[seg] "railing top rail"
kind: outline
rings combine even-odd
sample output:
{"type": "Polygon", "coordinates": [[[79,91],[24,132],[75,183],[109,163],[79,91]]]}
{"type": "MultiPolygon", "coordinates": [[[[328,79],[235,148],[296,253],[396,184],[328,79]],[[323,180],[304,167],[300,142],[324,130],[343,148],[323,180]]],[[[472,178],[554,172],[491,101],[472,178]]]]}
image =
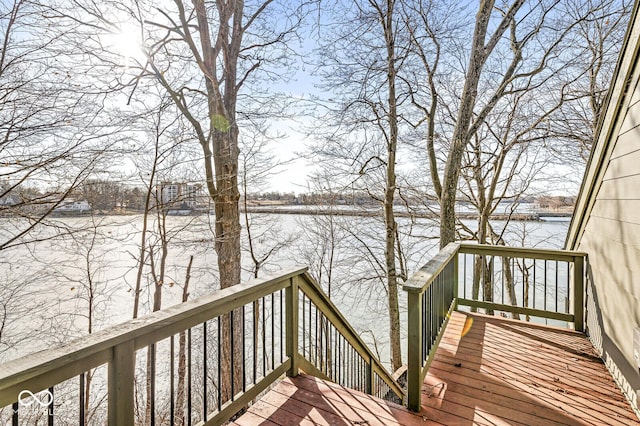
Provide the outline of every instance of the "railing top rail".
{"type": "Polygon", "coordinates": [[[535,259],[566,261],[572,261],[577,257],[584,257],[588,254],[582,252],[565,250],[515,247],[495,245],[490,245],[467,243],[461,243],[459,246],[459,253],[476,254],[482,254],[499,255],[509,257],[523,257],[535,259]]]}
{"type": "Polygon", "coordinates": [[[0,407],[12,402],[3,400],[4,391],[36,377],[42,377],[52,372],[57,372],[48,386],[60,383],[60,370],[64,369],[64,377],[70,378],[110,361],[113,348],[121,343],[133,340],[135,349],[143,347],[230,311],[288,286],[290,278],[303,274],[307,271],[306,267],[288,270],[276,276],[254,279],[197,299],[173,306],[75,340],[61,347],[42,351],[2,364],[0,370],[0,407]]]}
{"type": "Polygon", "coordinates": [[[439,253],[430,260],[407,280],[403,285],[403,290],[409,292],[420,293],[427,289],[440,272],[456,257],[460,247],[460,243],[455,242],[449,244],[438,252],[439,253]]]}
{"type": "Polygon", "coordinates": [[[392,376],[376,356],[344,317],[340,311],[327,296],[312,276],[307,272],[302,274],[303,281],[309,286],[307,288],[314,290],[314,294],[309,296],[314,298],[316,303],[320,301],[323,306],[321,308],[328,317],[336,319],[340,324],[340,331],[342,334],[347,333],[345,337],[361,355],[367,355],[375,370],[380,373],[380,377],[387,383],[398,396],[404,395],[404,391],[399,386],[392,376]],[[326,313],[327,308],[330,312],[326,313]]]}

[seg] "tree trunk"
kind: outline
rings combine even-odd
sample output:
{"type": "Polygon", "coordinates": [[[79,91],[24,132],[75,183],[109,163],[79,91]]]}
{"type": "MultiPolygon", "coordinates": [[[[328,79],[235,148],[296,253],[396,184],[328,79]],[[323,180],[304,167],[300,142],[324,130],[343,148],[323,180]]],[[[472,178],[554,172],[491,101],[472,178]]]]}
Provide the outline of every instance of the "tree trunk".
{"type": "MultiPolygon", "coordinates": [[[[167,214],[165,209],[156,209],[157,217],[158,233],[160,237],[161,250],[159,262],[159,271],[156,271],[156,261],[154,257],[153,246],[149,246],[150,261],[152,276],[154,280],[153,307],[153,312],[160,311],[162,302],[162,290],[165,279],[166,264],[168,255],[168,246],[169,242],[167,238],[166,219],[167,214]]],[[[151,422],[152,410],[152,402],[155,397],[154,393],[155,381],[154,373],[155,371],[156,347],[153,345],[148,347],[147,354],[146,387],[146,395],[145,418],[147,422],[151,422]]]]}
{"type": "Polygon", "coordinates": [[[387,160],[384,205],[385,235],[385,257],[388,293],[388,303],[390,326],[391,363],[393,371],[399,369],[402,365],[400,338],[400,326],[398,296],[398,280],[396,268],[396,244],[397,226],[394,213],[394,200],[396,188],[396,174],[395,169],[398,134],[397,104],[395,83],[396,77],[396,62],[394,40],[395,36],[393,14],[395,1],[387,0],[387,6],[386,21],[384,25],[385,41],[387,53],[387,69],[388,103],[389,109],[388,116],[389,134],[387,144],[387,160]]]}
{"type": "Polygon", "coordinates": [[[451,242],[455,241],[455,226],[456,220],[455,207],[462,156],[469,139],[467,134],[473,114],[481,72],[485,59],[484,45],[488,23],[493,6],[493,1],[482,1],[476,18],[476,22],[468,68],[457,118],[447,159],[445,166],[442,193],[440,200],[441,207],[440,216],[440,245],[441,249],[451,242]]]}
{"type": "MultiPolygon", "coordinates": [[[[508,297],[509,303],[513,306],[517,306],[517,299],[515,291],[515,284],[514,279],[513,270],[511,266],[511,258],[506,257],[502,257],[503,272],[505,275],[505,282],[507,287],[506,289],[508,297]]],[[[512,313],[512,319],[520,319],[519,314],[515,313],[512,313]]]]}
{"type": "MultiPolygon", "coordinates": [[[[523,299],[523,307],[529,307],[529,302],[530,280],[530,274],[529,270],[526,265],[526,261],[527,260],[523,259],[523,264],[522,268],[524,292],[523,299]]],[[[530,321],[530,315],[526,314],[525,317],[526,321],[530,321]]]]}
{"type": "MultiPolygon", "coordinates": [[[[488,302],[493,302],[493,281],[494,261],[494,257],[492,256],[490,261],[484,256],[483,263],[483,288],[484,300],[488,302]]],[[[494,313],[493,309],[486,309],[486,314],[493,315],[494,313]]]]}
{"type": "MultiPolygon", "coordinates": [[[[227,288],[240,283],[240,240],[239,203],[240,197],[237,180],[238,163],[237,135],[237,127],[233,124],[226,135],[216,131],[214,138],[214,150],[219,154],[214,156],[216,176],[215,219],[215,247],[217,255],[221,289],[227,288]]],[[[241,309],[236,309],[233,314],[233,325],[230,313],[222,316],[221,325],[222,329],[220,346],[223,377],[221,377],[222,403],[228,401],[234,393],[240,391],[242,383],[241,350],[242,329],[241,324],[241,309]],[[233,353],[234,358],[232,363],[231,357],[233,353]],[[233,376],[233,387],[231,382],[233,376]]]]}
{"type": "MultiPolygon", "coordinates": [[[[198,26],[202,51],[202,66],[206,77],[206,86],[209,115],[209,125],[212,149],[208,137],[201,133],[199,137],[204,156],[207,188],[214,203],[215,217],[215,247],[221,288],[227,288],[240,283],[241,264],[239,200],[240,196],[238,186],[238,139],[239,129],[236,121],[237,79],[237,65],[244,30],[242,24],[244,2],[239,0],[227,3],[221,2],[216,3],[219,15],[217,41],[212,43],[207,11],[203,0],[193,0],[198,26]],[[223,73],[224,93],[220,86],[217,60],[223,60],[223,73]],[[217,56],[216,51],[220,53],[221,58],[217,56]]],[[[221,389],[223,403],[229,400],[233,394],[241,389],[242,382],[241,371],[241,309],[236,309],[233,316],[229,314],[221,316],[221,369],[223,373],[219,385],[221,389]]]]}
{"type": "MultiPolygon", "coordinates": [[[[183,426],[185,423],[185,397],[186,362],[186,332],[182,331],[179,335],[178,364],[178,381],[176,391],[176,395],[175,416],[174,421],[177,426],[183,426]]],[[[190,278],[193,256],[191,256],[188,264],[182,296],[182,301],[183,303],[187,301],[189,296],[188,289],[190,278]]]]}
{"type": "Polygon", "coordinates": [[[491,37],[487,40],[487,31],[494,6],[494,0],[480,1],[479,9],[476,16],[474,34],[472,40],[471,49],[464,87],[460,100],[460,105],[445,166],[440,201],[440,248],[444,248],[449,243],[455,241],[456,233],[456,219],[455,208],[462,157],[469,141],[474,132],[471,125],[473,118],[479,82],[483,68],[489,56],[524,2],[524,0],[515,0],[505,13],[491,37]]]}
{"type": "MultiPolygon", "coordinates": [[[[479,294],[482,287],[483,300],[487,302],[492,302],[493,300],[492,272],[493,260],[488,264],[486,256],[482,255],[476,255],[474,261],[474,269],[472,287],[472,300],[480,300],[479,294]]],[[[486,313],[489,315],[493,315],[494,311],[491,309],[486,309],[486,313]]],[[[477,312],[477,309],[472,308],[472,312],[477,312]]]]}

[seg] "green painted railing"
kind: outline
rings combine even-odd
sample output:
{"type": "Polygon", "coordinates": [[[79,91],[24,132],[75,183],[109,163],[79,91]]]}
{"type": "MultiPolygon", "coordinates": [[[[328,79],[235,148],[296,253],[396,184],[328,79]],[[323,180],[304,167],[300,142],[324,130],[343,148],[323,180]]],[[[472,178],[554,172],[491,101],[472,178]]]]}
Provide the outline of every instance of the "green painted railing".
{"type": "Polygon", "coordinates": [[[577,252],[521,248],[498,246],[452,243],[443,249],[404,284],[408,299],[408,352],[407,395],[408,405],[411,410],[419,411],[421,386],[452,311],[463,305],[473,310],[483,310],[489,314],[499,314],[525,320],[550,320],[562,323],[571,323],[576,331],[584,331],[584,280],[586,254],[577,252]]]}
{"type": "Polygon", "coordinates": [[[60,348],[44,351],[0,365],[0,423],[26,424],[39,423],[83,424],[107,421],[109,425],[158,424],[188,424],[215,425],[224,423],[285,375],[295,376],[301,370],[377,396],[404,400],[402,389],[303,267],[273,277],[250,281],[152,314],[82,338],[60,348]],[[151,390],[150,401],[140,397],[147,389],[151,390]],[[99,369],[106,370],[102,381],[97,377],[99,369]],[[91,396],[92,404],[86,404],[87,395],[91,396]],[[93,384],[88,388],[89,377],[93,384]]]}
{"type": "MultiPolygon", "coordinates": [[[[139,394],[151,388],[151,398],[143,415],[153,423],[180,423],[187,418],[194,424],[221,424],[239,412],[285,374],[296,375],[300,370],[376,396],[401,401],[405,399],[402,389],[303,267],[286,272],[276,277],[254,280],[88,336],[63,347],[34,354],[0,366],[0,419],[5,423],[7,414],[15,424],[48,418],[50,425],[55,418],[83,425],[89,422],[88,408],[97,416],[101,408],[85,403],[88,377],[93,377],[94,388],[102,382],[93,375],[101,367],[104,371],[104,396],[92,399],[106,401],[102,411],[111,425],[134,425],[141,410],[139,394]],[[32,395],[42,391],[37,401],[47,403],[44,413],[32,395]],[[227,383],[223,377],[228,370],[233,373],[227,383]],[[176,389],[181,379],[182,391],[176,389]]],[[[451,312],[461,306],[528,320],[545,319],[570,323],[579,331],[583,330],[585,254],[575,252],[452,243],[442,250],[403,285],[408,297],[408,351],[407,398],[409,409],[419,410],[421,386],[451,312]]]]}

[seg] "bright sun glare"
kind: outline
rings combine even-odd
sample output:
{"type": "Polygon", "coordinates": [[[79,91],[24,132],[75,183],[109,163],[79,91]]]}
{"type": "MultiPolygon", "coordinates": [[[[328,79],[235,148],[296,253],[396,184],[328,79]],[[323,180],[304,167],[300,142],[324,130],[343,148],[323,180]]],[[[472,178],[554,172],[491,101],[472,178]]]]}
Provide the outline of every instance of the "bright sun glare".
{"type": "Polygon", "coordinates": [[[121,25],[118,30],[110,34],[108,43],[114,51],[116,53],[121,56],[124,64],[128,64],[133,61],[141,61],[143,58],[143,54],[141,49],[140,34],[138,29],[130,25],[121,25]]]}

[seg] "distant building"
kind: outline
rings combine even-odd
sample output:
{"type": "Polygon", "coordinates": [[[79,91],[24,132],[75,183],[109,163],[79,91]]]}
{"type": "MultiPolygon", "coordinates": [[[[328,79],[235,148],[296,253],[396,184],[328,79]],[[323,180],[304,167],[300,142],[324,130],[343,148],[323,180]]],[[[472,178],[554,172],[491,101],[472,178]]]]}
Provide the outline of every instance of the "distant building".
{"type": "Polygon", "coordinates": [[[204,205],[205,204],[204,199],[203,189],[201,184],[173,182],[163,182],[157,186],[157,199],[162,206],[168,208],[182,208],[195,209],[204,205]]]}
{"type": "Polygon", "coordinates": [[[21,203],[21,198],[13,192],[11,187],[9,183],[0,183],[0,207],[10,207],[15,206],[21,203]]]}
{"type": "Polygon", "coordinates": [[[9,207],[18,205],[21,201],[19,196],[10,193],[3,196],[0,196],[0,206],[5,207],[9,207]]]}
{"type": "Polygon", "coordinates": [[[67,214],[74,215],[89,214],[92,210],[91,205],[85,200],[77,201],[71,200],[67,200],[62,202],[62,203],[52,211],[57,214],[67,214]]]}

